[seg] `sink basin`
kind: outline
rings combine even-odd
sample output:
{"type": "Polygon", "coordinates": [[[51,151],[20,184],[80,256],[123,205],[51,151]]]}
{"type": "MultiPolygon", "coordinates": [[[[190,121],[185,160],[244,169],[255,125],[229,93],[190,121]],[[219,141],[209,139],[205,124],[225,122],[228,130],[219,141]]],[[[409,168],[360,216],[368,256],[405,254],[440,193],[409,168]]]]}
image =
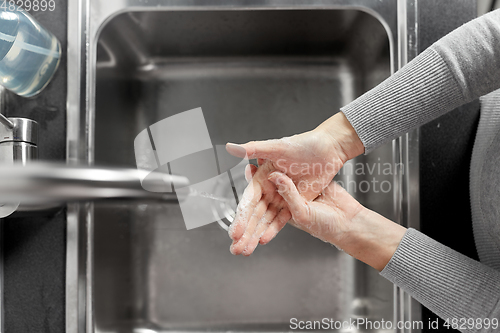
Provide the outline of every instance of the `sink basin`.
{"type": "MultiPolygon", "coordinates": [[[[259,5],[255,8],[215,5],[195,10],[177,3],[175,10],[169,10],[169,2],[116,1],[107,3],[92,0],[96,17],[90,12],[90,54],[87,93],[89,101],[86,158],[100,165],[135,167],[134,138],[151,124],[184,111],[201,106],[213,145],[283,137],[310,130],[351,101],[390,76],[396,60],[394,45],[395,8],[382,15],[370,6],[356,6],[347,1],[333,1],[334,6],[304,4],[296,7],[259,5]]],[[[394,287],[374,270],[323,242],[287,225],[269,245],[259,247],[251,257],[234,257],[229,252],[230,238],[216,222],[190,231],[185,228],[179,204],[142,201],[127,201],[70,207],[76,224],[67,228],[78,233],[79,244],[90,244],[77,252],[78,262],[86,262],[73,274],[86,277],[68,288],[70,302],[86,301],[78,306],[85,315],[70,318],[68,327],[95,332],[283,332],[292,330],[294,321],[369,319],[373,321],[394,321],[394,287]]],[[[400,146],[391,143],[348,163],[337,177],[362,204],[394,220],[399,220],[401,176],[397,171],[405,171],[399,155],[400,146]],[[391,172],[359,172],[360,168],[384,168],[391,165],[391,172]]],[[[393,332],[389,330],[366,330],[361,326],[356,330],[344,329],[340,332],[393,332]]],[[[388,8],[395,7],[395,1],[380,1],[388,8]]]]}

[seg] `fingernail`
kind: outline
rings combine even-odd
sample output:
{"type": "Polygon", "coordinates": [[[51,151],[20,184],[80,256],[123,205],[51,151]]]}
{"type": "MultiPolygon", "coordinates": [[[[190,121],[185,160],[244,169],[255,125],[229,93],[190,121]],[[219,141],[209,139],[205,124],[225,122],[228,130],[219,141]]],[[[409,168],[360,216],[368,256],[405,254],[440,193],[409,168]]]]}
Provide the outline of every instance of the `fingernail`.
{"type": "Polygon", "coordinates": [[[226,149],[228,153],[237,157],[243,158],[246,157],[246,150],[240,145],[232,143],[227,143],[226,145],[226,149]]]}
{"type": "Polygon", "coordinates": [[[274,183],[277,185],[285,185],[285,183],[283,179],[278,176],[274,176],[273,179],[274,177],[274,183]]]}
{"type": "Polygon", "coordinates": [[[234,255],[236,255],[235,250],[235,248],[234,244],[230,246],[230,253],[234,255]]]}

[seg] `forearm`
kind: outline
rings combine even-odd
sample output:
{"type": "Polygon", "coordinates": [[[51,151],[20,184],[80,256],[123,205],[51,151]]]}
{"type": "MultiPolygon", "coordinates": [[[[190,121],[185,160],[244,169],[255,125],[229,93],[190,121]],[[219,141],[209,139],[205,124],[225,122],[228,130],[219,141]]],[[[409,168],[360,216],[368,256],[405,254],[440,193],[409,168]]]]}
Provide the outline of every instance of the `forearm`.
{"type": "Polygon", "coordinates": [[[402,226],[391,221],[377,213],[365,208],[352,219],[348,232],[345,235],[336,245],[343,249],[346,253],[376,269],[382,271],[396,251],[407,229],[402,226]]]}
{"type": "MultiPolygon", "coordinates": [[[[497,322],[500,315],[500,272],[463,255],[435,241],[414,229],[408,229],[392,258],[380,274],[407,292],[415,299],[445,320],[449,319],[482,320],[496,318],[497,322]]],[[[461,332],[498,332],[498,327],[486,327],[478,324],[471,327],[465,325],[461,332]]]]}
{"type": "Polygon", "coordinates": [[[352,220],[348,232],[340,239],[330,240],[350,255],[380,271],[383,276],[407,292],[414,298],[451,324],[460,320],[475,320],[473,327],[465,325],[461,332],[496,332],[490,321],[500,316],[500,272],[462,255],[413,229],[407,229],[364,207],[352,220]],[[483,326],[490,322],[489,327],[483,326]]]}
{"type": "Polygon", "coordinates": [[[377,86],[341,109],[358,134],[367,152],[371,151],[380,145],[438,117],[443,114],[484,94],[500,88],[500,9],[464,25],[441,39],[422,53],[399,71],[377,86]]]}

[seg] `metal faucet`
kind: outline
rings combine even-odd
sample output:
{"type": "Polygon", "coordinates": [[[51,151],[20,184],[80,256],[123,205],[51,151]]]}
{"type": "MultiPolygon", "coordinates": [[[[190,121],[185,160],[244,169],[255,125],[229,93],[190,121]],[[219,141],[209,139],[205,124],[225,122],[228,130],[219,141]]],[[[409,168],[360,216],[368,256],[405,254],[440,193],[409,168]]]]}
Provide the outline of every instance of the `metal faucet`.
{"type": "MultiPolygon", "coordinates": [[[[38,123],[34,120],[23,118],[7,118],[0,112],[0,145],[0,166],[26,165],[29,161],[37,159],[38,123]]],[[[8,216],[15,212],[19,208],[20,202],[13,201],[5,202],[0,202],[0,218],[8,216]]],[[[0,111],[4,111],[4,88],[0,88],[0,111]]]]}
{"type": "Polygon", "coordinates": [[[0,113],[0,169],[0,218],[6,217],[17,211],[28,212],[44,210],[58,207],[68,202],[81,201],[90,201],[110,199],[126,199],[159,200],[165,202],[176,202],[180,198],[174,193],[161,193],[171,186],[187,186],[189,182],[187,178],[173,175],[156,172],[151,175],[149,171],[127,168],[108,168],[89,166],[72,166],[60,163],[49,163],[37,162],[38,123],[34,120],[23,118],[7,118],[0,113]],[[147,174],[149,181],[148,188],[154,188],[156,192],[145,191],[140,182],[147,174]]]}

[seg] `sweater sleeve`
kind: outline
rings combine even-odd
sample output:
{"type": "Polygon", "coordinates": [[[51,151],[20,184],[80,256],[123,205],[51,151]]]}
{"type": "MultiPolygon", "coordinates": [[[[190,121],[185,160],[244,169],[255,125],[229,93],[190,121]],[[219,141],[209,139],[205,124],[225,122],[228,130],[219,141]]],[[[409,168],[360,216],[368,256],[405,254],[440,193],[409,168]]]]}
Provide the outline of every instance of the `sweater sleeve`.
{"type": "MultiPolygon", "coordinates": [[[[418,301],[445,320],[454,318],[458,320],[471,318],[475,320],[486,318],[500,320],[500,272],[467,257],[435,241],[414,229],[408,229],[394,255],[380,274],[406,291],[418,301]]],[[[467,326],[458,330],[462,332],[498,332],[500,326],[495,329],[482,327],[474,324],[472,329],[467,326]]]]}
{"type": "Polygon", "coordinates": [[[500,8],[467,23],[453,31],[436,42],[400,70],[380,84],[341,109],[354,128],[364,145],[366,154],[380,145],[405,133],[487,93],[500,88],[500,8]]]}

